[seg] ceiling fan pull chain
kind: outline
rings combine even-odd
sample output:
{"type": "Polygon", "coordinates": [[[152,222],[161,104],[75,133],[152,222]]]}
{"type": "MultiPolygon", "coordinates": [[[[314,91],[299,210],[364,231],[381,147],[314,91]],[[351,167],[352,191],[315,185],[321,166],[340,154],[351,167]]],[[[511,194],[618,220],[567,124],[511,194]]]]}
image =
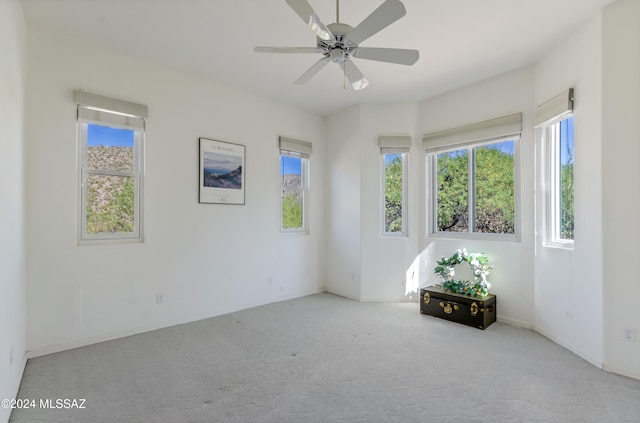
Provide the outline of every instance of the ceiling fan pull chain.
{"type": "Polygon", "coordinates": [[[346,90],[346,67],[343,63],[342,70],[343,68],[343,90],[346,90]]]}

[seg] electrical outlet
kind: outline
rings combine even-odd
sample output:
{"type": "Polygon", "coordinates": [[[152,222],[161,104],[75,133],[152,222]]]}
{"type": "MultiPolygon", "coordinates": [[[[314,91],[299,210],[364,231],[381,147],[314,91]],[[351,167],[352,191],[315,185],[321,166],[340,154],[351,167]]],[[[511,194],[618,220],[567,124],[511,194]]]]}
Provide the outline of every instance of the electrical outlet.
{"type": "Polygon", "coordinates": [[[156,297],[156,302],[158,305],[163,304],[164,298],[163,299],[163,294],[157,294],[156,297]]]}
{"type": "Polygon", "coordinates": [[[623,331],[623,339],[628,342],[635,342],[636,340],[636,329],[634,328],[624,328],[623,331]]]}

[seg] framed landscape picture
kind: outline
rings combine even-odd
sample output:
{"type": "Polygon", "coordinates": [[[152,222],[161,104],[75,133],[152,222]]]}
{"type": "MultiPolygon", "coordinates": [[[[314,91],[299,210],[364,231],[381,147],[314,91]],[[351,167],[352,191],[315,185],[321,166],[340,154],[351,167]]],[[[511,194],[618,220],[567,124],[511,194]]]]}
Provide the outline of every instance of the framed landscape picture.
{"type": "Polygon", "coordinates": [[[199,158],[199,203],[225,204],[245,204],[245,146],[236,144],[203,138],[199,138],[200,151],[199,158]]]}

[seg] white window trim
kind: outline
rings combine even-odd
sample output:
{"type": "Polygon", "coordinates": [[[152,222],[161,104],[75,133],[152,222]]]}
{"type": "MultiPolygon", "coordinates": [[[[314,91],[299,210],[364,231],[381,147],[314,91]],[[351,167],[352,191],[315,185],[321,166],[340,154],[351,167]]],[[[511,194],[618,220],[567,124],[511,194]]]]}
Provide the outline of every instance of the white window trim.
{"type": "Polygon", "coordinates": [[[541,133],[542,157],[543,190],[544,224],[545,231],[542,245],[546,247],[573,250],[575,244],[574,240],[560,238],[560,200],[561,190],[559,189],[560,179],[560,161],[558,144],[560,141],[559,137],[560,127],[555,125],[572,116],[572,113],[567,112],[546,122],[540,126],[541,133]]]}
{"type": "Polygon", "coordinates": [[[81,153],[79,166],[80,174],[80,193],[79,198],[80,202],[79,207],[80,215],[78,220],[80,224],[79,232],[79,244],[84,245],[111,242],[143,242],[143,237],[142,224],[143,220],[142,213],[142,200],[141,202],[143,187],[142,157],[144,134],[139,130],[135,130],[134,135],[134,173],[105,170],[91,170],[84,168],[87,161],[87,135],[89,122],[78,122],[79,137],[81,153]],[[134,177],[134,231],[125,233],[103,233],[93,234],[87,232],[87,177],[92,174],[134,177]]]}
{"type": "Polygon", "coordinates": [[[77,89],[74,93],[75,101],[78,107],[77,121],[78,163],[79,192],[78,199],[78,245],[100,245],[108,243],[138,243],[143,242],[143,200],[144,151],[145,131],[144,118],[148,115],[146,106],[89,93],[77,89]],[[134,177],[134,231],[125,233],[105,233],[93,234],[87,232],[87,179],[90,174],[134,177]],[[86,168],[88,153],[88,124],[94,124],[134,131],[134,172],[125,172],[109,170],[95,170],[86,168]]]}
{"type": "Polygon", "coordinates": [[[536,136],[541,142],[541,165],[542,182],[543,224],[544,232],[542,244],[545,247],[573,250],[574,246],[574,240],[559,239],[559,207],[558,207],[560,191],[558,187],[560,159],[551,147],[555,141],[551,139],[551,126],[573,115],[575,96],[574,88],[567,89],[537,106],[534,121],[537,132],[536,136]]]}
{"type": "Polygon", "coordinates": [[[521,204],[520,175],[521,171],[520,156],[520,134],[512,134],[514,135],[457,144],[455,145],[439,146],[435,148],[427,149],[426,164],[428,170],[427,175],[427,209],[429,215],[427,227],[427,238],[474,240],[517,242],[521,242],[521,204]],[[514,141],[514,234],[498,234],[475,232],[460,232],[438,231],[437,214],[437,155],[443,152],[464,149],[469,149],[468,171],[469,179],[468,189],[469,209],[469,222],[474,222],[475,206],[475,178],[471,178],[474,172],[475,164],[475,154],[471,154],[474,148],[497,143],[503,141],[514,141]]]}
{"type": "Polygon", "coordinates": [[[297,155],[289,153],[281,152],[280,157],[284,156],[301,158],[301,185],[300,192],[302,196],[302,227],[298,228],[284,228],[282,218],[282,203],[284,199],[284,193],[282,185],[280,187],[280,230],[282,234],[309,234],[308,213],[309,166],[310,168],[309,158],[302,155],[297,155]]]}
{"type": "Polygon", "coordinates": [[[284,194],[282,184],[282,174],[280,173],[280,232],[284,235],[308,235],[310,231],[309,226],[309,199],[310,177],[310,159],[312,151],[312,143],[282,136],[279,136],[280,155],[279,153],[280,160],[284,156],[297,158],[301,158],[301,186],[300,190],[302,197],[302,228],[284,228],[282,217],[282,203],[284,199],[284,194]]]}
{"type": "Polygon", "coordinates": [[[381,150],[381,205],[380,209],[381,233],[382,237],[408,237],[408,178],[408,167],[409,149],[402,147],[383,147],[381,150]],[[401,154],[402,160],[402,201],[401,205],[402,209],[402,231],[398,232],[386,232],[386,166],[385,159],[387,154],[401,154]]]}

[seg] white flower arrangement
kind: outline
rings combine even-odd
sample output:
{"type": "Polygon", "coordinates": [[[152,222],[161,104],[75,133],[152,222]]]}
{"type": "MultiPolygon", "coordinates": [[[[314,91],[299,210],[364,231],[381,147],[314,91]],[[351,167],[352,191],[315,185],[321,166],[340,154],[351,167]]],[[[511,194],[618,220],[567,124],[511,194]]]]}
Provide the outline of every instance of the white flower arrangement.
{"type": "Polygon", "coordinates": [[[434,269],[434,273],[438,274],[442,281],[442,285],[443,289],[456,293],[466,295],[483,297],[489,295],[490,283],[486,280],[493,266],[488,265],[489,259],[484,253],[469,253],[464,249],[458,251],[448,258],[442,258],[434,269]],[[474,282],[458,279],[454,279],[455,275],[455,265],[463,263],[467,262],[470,266],[475,277],[474,282]]]}

